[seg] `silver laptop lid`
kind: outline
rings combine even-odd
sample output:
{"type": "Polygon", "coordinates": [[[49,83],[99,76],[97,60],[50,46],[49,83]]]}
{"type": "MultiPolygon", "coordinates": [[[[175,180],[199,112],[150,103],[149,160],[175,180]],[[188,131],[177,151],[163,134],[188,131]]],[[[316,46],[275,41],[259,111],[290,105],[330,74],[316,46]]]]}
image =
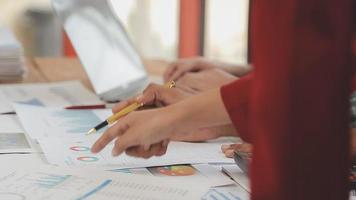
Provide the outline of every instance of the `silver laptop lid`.
{"type": "Polygon", "coordinates": [[[147,74],[139,56],[117,16],[114,12],[108,0],[52,0],[53,7],[64,27],[76,51],[78,56],[84,67],[97,94],[107,100],[114,100],[124,98],[126,93],[131,93],[130,90],[140,87],[146,83],[147,78],[147,74]]]}

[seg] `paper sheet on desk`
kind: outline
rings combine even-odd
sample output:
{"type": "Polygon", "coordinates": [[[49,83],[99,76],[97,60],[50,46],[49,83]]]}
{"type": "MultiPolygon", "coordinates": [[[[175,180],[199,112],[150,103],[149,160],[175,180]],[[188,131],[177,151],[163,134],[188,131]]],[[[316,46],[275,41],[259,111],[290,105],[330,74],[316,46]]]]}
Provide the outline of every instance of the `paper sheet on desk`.
{"type": "Polygon", "coordinates": [[[86,170],[78,169],[78,170],[53,167],[47,167],[43,166],[35,169],[24,170],[20,170],[9,173],[0,179],[0,199],[7,199],[11,198],[16,199],[39,200],[44,199],[48,200],[61,199],[65,200],[70,199],[76,199],[80,200],[91,199],[105,200],[128,199],[155,199],[159,200],[170,199],[176,200],[183,199],[200,199],[209,188],[203,183],[188,183],[171,180],[163,180],[156,177],[150,177],[138,175],[86,170]]]}
{"type": "Polygon", "coordinates": [[[227,158],[225,157],[220,148],[222,144],[216,143],[196,143],[174,142],[170,142],[166,154],[160,157],[153,157],[149,159],[136,158],[123,154],[118,157],[112,157],[111,153],[114,143],[110,143],[103,151],[97,154],[93,154],[89,151],[91,147],[98,138],[99,134],[89,136],[74,138],[69,138],[47,137],[39,139],[40,145],[49,163],[62,166],[90,166],[108,169],[115,169],[136,168],[143,167],[160,166],[180,164],[191,164],[216,162],[225,163],[234,163],[233,159],[227,158]]]}
{"type": "Polygon", "coordinates": [[[88,90],[78,81],[66,81],[68,82],[45,83],[23,84],[14,84],[0,85],[0,113],[13,112],[14,108],[12,107],[12,103],[17,102],[24,103],[29,105],[46,106],[55,106],[62,107],[72,105],[93,104],[97,104],[102,103],[98,97],[94,94],[88,90]]]}
{"type": "Polygon", "coordinates": [[[207,184],[212,187],[217,187],[230,185],[236,183],[226,175],[216,168],[208,164],[197,164],[193,165],[189,164],[182,165],[175,165],[154,167],[142,168],[125,169],[111,170],[109,171],[116,172],[132,174],[139,174],[143,175],[159,177],[163,179],[178,180],[184,182],[203,182],[207,184]]]}
{"type": "Polygon", "coordinates": [[[26,135],[17,118],[17,116],[13,115],[0,115],[0,154],[15,153],[29,153],[38,152],[38,148],[36,148],[36,144],[26,135]]]}
{"type": "Polygon", "coordinates": [[[87,110],[68,110],[61,108],[51,108],[35,106],[23,104],[14,104],[14,107],[19,118],[24,128],[31,138],[36,139],[49,136],[71,137],[80,135],[85,136],[86,132],[94,126],[98,124],[104,120],[113,113],[110,109],[87,110]],[[36,118],[33,117],[34,113],[36,113],[36,118]]]}

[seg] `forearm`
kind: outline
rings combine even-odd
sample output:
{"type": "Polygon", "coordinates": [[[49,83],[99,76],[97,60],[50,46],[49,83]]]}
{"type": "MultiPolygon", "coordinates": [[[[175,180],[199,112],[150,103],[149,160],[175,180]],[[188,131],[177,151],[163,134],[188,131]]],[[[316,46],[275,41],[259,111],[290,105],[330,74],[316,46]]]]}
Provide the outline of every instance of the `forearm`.
{"type": "Polygon", "coordinates": [[[236,76],[240,77],[245,75],[251,72],[253,69],[252,65],[249,64],[245,65],[228,64],[226,64],[222,66],[222,69],[227,72],[236,76]]]}
{"type": "Polygon", "coordinates": [[[224,125],[222,126],[205,128],[193,130],[189,132],[185,133],[178,133],[173,135],[170,139],[172,140],[179,141],[196,142],[205,141],[218,138],[220,137],[229,136],[237,136],[237,132],[233,125],[231,124],[227,124],[229,125],[224,125]]]}
{"type": "Polygon", "coordinates": [[[231,124],[231,121],[222,101],[219,89],[214,89],[189,98],[173,105],[165,108],[167,113],[174,113],[171,119],[175,122],[179,122],[173,124],[179,124],[179,127],[175,127],[175,132],[180,132],[182,133],[196,129],[206,127],[220,126],[224,125],[231,124]]]}

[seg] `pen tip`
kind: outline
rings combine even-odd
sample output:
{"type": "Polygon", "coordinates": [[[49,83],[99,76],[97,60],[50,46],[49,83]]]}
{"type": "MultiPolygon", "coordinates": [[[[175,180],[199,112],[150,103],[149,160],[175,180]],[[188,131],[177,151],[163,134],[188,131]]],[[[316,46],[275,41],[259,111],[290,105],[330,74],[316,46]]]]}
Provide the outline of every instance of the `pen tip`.
{"type": "Polygon", "coordinates": [[[97,129],[93,128],[89,130],[86,135],[89,135],[97,131],[95,130],[97,129]]]}

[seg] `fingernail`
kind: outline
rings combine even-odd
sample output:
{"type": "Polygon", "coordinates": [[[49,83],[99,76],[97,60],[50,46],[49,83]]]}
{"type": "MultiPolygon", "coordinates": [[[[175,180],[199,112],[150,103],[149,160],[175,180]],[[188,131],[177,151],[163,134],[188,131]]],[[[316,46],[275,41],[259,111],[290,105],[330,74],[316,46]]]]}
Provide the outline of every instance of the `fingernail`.
{"type": "Polygon", "coordinates": [[[223,144],[221,147],[221,148],[223,151],[229,148],[230,146],[231,145],[223,144]]]}
{"type": "Polygon", "coordinates": [[[114,156],[114,157],[118,156],[119,153],[118,153],[116,149],[113,149],[112,152],[112,156],[114,156]]]}
{"type": "Polygon", "coordinates": [[[143,98],[143,94],[139,94],[141,95],[137,96],[136,100],[137,102],[141,102],[142,104],[143,98]]]}
{"type": "Polygon", "coordinates": [[[225,154],[226,156],[231,158],[232,156],[233,158],[234,151],[233,150],[229,150],[225,152],[225,154]]]}

